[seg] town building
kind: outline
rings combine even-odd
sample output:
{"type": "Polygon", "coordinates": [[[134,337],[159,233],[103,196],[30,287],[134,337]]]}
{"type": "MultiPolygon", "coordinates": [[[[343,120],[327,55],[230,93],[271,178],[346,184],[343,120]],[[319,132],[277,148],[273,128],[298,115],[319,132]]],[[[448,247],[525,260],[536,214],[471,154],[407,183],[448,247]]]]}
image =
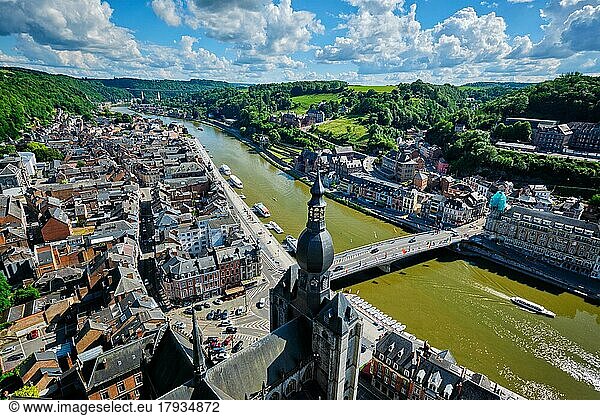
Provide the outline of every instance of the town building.
{"type": "Polygon", "coordinates": [[[417,161],[413,160],[411,153],[407,150],[392,150],[385,155],[382,159],[381,169],[384,174],[393,179],[399,182],[413,181],[414,176],[418,165],[417,161]]]}
{"type": "Polygon", "coordinates": [[[438,350],[433,348],[426,342],[405,333],[388,332],[377,342],[372,358],[362,370],[361,375],[377,398],[389,400],[487,400],[520,399],[521,397],[488,379],[485,375],[473,372],[458,364],[449,350],[438,350]]]}
{"type": "Polygon", "coordinates": [[[180,302],[187,299],[206,299],[218,295],[225,295],[227,291],[235,288],[242,287],[244,282],[251,281],[259,277],[262,271],[262,265],[259,247],[252,245],[221,247],[215,249],[208,255],[191,259],[187,259],[177,256],[170,257],[160,268],[161,285],[167,298],[171,301],[180,302]]]}
{"type": "Polygon", "coordinates": [[[189,358],[181,349],[170,347],[173,337],[163,337],[150,364],[151,382],[155,397],[165,400],[208,399],[336,399],[355,399],[358,386],[358,361],[363,322],[343,293],[334,294],[330,288],[330,267],[333,261],[333,243],[325,225],[325,191],[318,172],[317,178],[311,189],[307,227],[299,237],[297,255],[298,265],[291,266],[270,294],[271,333],[228,359],[206,370],[202,348],[202,339],[195,316],[193,334],[193,369],[189,365],[189,358]],[[165,372],[163,363],[168,355],[172,370],[165,372]],[[183,363],[173,368],[173,363],[183,363]]]}
{"type": "Polygon", "coordinates": [[[488,237],[499,244],[515,249],[524,254],[532,256],[554,266],[593,278],[600,278],[600,230],[598,224],[590,223],[550,212],[512,205],[504,209],[492,208],[485,225],[485,231],[488,237]]]}
{"type": "Polygon", "coordinates": [[[594,153],[600,153],[600,123],[577,122],[567,123],[573,134],[569,144],[569,148],[580,151],[594,153]]]}
{"type": "Polygon", "coordinates": [[[559,124],[561,125],[547,126],[539,126],[533,134],[532,139],[532,144],[536,146],[537,150],[548,152],[562,153],[569,143],[573,135],[572,131],[567,124],[559,124]]]}

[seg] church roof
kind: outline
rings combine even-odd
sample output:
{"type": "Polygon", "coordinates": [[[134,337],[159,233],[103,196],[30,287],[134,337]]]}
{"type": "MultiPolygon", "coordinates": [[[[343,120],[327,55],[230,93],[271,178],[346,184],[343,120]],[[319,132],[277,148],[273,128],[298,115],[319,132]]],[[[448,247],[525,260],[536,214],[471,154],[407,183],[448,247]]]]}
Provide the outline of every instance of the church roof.
{"type": "Polygon", "coordinates": [[[322,309],[315,319],[339,336],[347,333],[349,329],[349,324],[359,318],[358,317],[357,312],[342,293],[337,293],[322,309]]]}
{"type": "Polygon", "coordinates": [[[273,386],[282,381],[285,374],[298,368],[305,362],[312,357],[311,322],[306,318],[302,316],[289,322],[250,346],[212,368],[208,370],[205,381],[220,399],[234,399],[243,400],[246,395],[250,396],[261,391],[263,383],[267,386],[273,386]]]}
{"type": "Polygon", "coordinates": [[[177,388],[192,380],[194,369],[191,356],[192,352],[185,347],[169,327],[162,337],[155,350],[152,358],[147,368],[147,374],[151,389],[154,397],[161,397],[166,395],[177,388]]]}

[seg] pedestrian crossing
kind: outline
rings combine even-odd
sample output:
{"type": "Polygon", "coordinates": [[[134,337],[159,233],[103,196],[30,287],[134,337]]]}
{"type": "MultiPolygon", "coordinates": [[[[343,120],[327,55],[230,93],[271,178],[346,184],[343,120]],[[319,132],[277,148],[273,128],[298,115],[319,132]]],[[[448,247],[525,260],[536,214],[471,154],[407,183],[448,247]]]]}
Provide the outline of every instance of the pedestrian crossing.
{"type": "Polygon", "coordinates": [[[246,291],[248,299],[252,300],[256,295],[264,290],[266,286],[266,283],[264,283],[248,289],[246,291]]]}
{"type": "Polygon", "coordinates": [[[254,319],[256,320],[244,323],[240,323],[239,326],[242,328],[250,329],[254,329],[265,332],[269,332],[270,330],[270,324],[268,320],[262,319],[254,319]]]}

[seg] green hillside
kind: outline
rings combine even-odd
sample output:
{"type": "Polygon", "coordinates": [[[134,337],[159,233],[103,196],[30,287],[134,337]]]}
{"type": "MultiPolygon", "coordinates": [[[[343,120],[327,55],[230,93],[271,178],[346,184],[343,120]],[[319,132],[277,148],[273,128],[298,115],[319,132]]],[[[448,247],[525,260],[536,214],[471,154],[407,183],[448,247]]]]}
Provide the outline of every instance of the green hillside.
{"type": "Polygon", "coordinates": [[[563,75],[553,80],[544,82],[520,89],[498,98],[486,104],[482,111],[502,117],[527,117],[553,119],[563,122],[578,121],[600,122],[600,77],[587,76],[577,73],[563,75]]]}
{"type": "Polygon", "coordinates": [[[95,108],[98,102],[123,100],[129,98],[130,94],[123,90],[108,87],[96,81],[84,80],[62,75],[53,75],[31,70],[7,67],[1,67],[0,72],[0,134],[0,141],[4,142],[10,139],[16,139],[20,137],[22,131],[32,122],[37,121],[43,124],[52,120],[55,109],[60,108],[72,113],[90,116],[95,108]]]}
{"type": "Polygon", "coordinates": [[[166,97],[197,93],[206,90],[217,88],[231,87],[235,85],[220,81],[193,79],[188,81],[168,80],[147,80],[131,78],[116,78],[112,79],[101,79],[95,80],[106,86],[116,88],[124,89],[130,92],[134,97],[139,98],[143,90],[146,98],[155,97],[159,91],[162,97],[166,97]]]}

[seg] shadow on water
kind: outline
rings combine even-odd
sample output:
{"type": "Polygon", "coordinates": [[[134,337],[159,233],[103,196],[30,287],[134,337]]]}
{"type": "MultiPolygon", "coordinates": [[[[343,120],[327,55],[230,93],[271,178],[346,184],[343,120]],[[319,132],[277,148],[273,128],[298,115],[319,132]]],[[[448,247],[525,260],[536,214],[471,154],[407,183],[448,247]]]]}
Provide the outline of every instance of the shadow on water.
{"type": "MultiPolygon", "coordinates": [[[[400,270],[402,269],[418,265],[425,262],[433,260],[439,260],[439,254],[445,249],[436,249],[428,252],[415,255],[392,263],[390,272],[388,273],[376,267],[370,269],[345,276],[332,281],[331,286],[333,290],[338,290],[384,276],[393,273],[405,275],[407,273],[400,270]]],[[[423,264],[426,268],[430,265],[423,264]]]]}

